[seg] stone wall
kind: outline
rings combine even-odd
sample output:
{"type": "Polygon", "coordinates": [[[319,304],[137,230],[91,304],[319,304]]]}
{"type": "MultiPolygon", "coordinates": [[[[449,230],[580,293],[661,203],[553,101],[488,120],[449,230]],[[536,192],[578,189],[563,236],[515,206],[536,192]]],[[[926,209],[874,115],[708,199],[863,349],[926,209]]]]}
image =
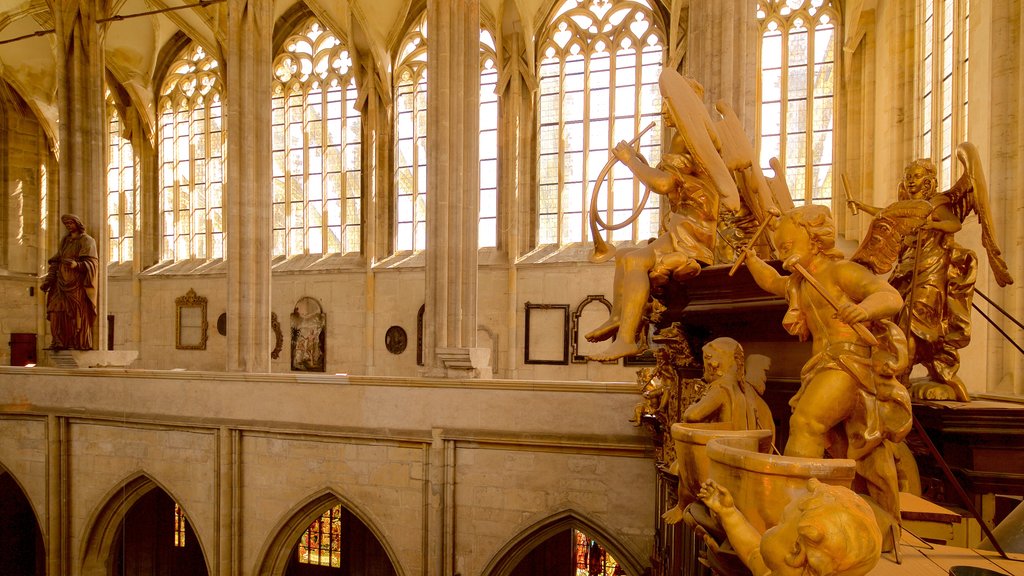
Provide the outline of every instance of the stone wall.
{"type": "Polygon", "coordinates": [[[302,375],[234,375],[215,373],[99,369],[68,371],[44,368],[0,368],[0,469],[11,473],[36,512],[52,569],[62,553],[69,563],[60,574],[99,574],[110,526],[117,526],[141,483],[159,487],[183,507],[212,572],[237,558],[239,574],[255,574],[280,547],[280,533],[311,502],[327,493],[336,497],[375,532],[401,574],[435,574],[442,563],[468,576],[495,564],[511,542],[521,542],[541,520],[568,513],[610,536],[605,544],[633,574],[649,564],[656,522],[655,477],[647,434],[626,422],[637,398],[632,384],[557,382],[429,380],[302,375]],[[64,494],[63,506],[53,499],[64,494]]]}

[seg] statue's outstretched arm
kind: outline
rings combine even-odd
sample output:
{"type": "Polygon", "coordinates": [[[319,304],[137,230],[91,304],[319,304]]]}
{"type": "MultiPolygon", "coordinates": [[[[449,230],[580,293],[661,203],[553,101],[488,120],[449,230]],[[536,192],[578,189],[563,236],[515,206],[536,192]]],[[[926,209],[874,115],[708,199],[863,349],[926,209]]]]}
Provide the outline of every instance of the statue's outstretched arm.
{"type": "Polygon", "coordinates": [[[752,276],[757,284],[764,290],[777,296],[786,296],[787,279],[780,274],[757,255],[753,250],[747,249],[746,252],[745,262],[752,276]]]}
{"type": "Polygon", "coordinates": [[[771,572],[765,564],[760,551],[761,535],[735,506],[733,499],[729,491],[712,480],[708,480],[702,486],[697,496],[719,519],[728,539],[738,556],[751,571],[754,576],[770,576],[771,572]]]}

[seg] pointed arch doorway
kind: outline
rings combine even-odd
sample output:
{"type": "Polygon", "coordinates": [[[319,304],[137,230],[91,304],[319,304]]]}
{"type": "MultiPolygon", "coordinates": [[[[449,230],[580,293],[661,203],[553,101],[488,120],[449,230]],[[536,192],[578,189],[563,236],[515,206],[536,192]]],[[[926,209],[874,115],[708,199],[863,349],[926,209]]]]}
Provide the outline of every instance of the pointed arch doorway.
{"type": "Polygon", "coordinates": [[[46,559],[43,539],[36,515],[26,495],[12,475],[0,467],[0,574],[45,574],[46,566],[46,559]]]}
{"type": "Polygon", "coordinates": [[[279,527],[268,546],[258,573],[263,576],[398,576],[390,552],[374,530],[362,518],[358,511],[328,491],[295,510],[279,527]]]}

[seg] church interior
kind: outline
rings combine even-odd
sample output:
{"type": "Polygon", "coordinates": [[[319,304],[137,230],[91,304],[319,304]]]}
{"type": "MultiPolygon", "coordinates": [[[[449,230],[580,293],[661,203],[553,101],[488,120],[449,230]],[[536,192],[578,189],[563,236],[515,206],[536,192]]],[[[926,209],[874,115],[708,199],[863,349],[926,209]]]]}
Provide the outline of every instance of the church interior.
{"type": "MultiPolygon", "coordinates": [[[[701,345],[726,336],[772,361],[761,387],[782,439],[811,344],[783,331],[786,297],[769,296],[751,280],[755,239],[738,223],[726,234],[714,199],[713,255],[685,275],[643,268],[638,327],[617,318],[632,289],[621,285],[632,255],[655,248],[680,200],[641,180],[641,171],[667,165],[678,135],[688,140],[698,175],[713,172],[693,143],[706,118],[712,152],[733,189],[755,177],[786,196],[777,207],[829,207],[836,247],[849,259],[877,231],[875,215],[905,199],[913,160],[927,158],[940,192],[967,194],[973,203],[935,254],[971,253],[971,270],[937,261],[943,282],[902,296],[908,302],[935,288],[953,303],[953,280],[969,283],[951,356],[914,367],[913,377],[952,377],[962,394],[946,400],[915,399],[912,410],[964,485],[981,518],[973,523],[923,444],[910,443],[922,475],[918,492],[965,516],[936,542],[979,544],[978,522],[994,528],[1024,498],[1024,350],[1024,0],[0,0],[0,300],[0,452],[0,574],[115,576],[139,574],[450,576],[602,575],[659,576],[711,573],[691,530],[662,516],[677,503],[670,431],[685,406],[653,407],[651,379],[679,357],[669,340],[693,349],[672,373],[701,380],[701,345]],[[681,116],[663,78],[681,75],[699,102],[681,116]],[[54,304],[71,267],[88,279],[71,303],[54,304]],[[72,341],[60,321],[74,303],[91,309],[72,341]],[[91,256],[66,265],[71,243],[91,237],[91,256]],[[735,276],[725,272],[742,253],[748,261],[735,276]]],[[[883,555],[874,575],[897,566],[883,555]]]]}

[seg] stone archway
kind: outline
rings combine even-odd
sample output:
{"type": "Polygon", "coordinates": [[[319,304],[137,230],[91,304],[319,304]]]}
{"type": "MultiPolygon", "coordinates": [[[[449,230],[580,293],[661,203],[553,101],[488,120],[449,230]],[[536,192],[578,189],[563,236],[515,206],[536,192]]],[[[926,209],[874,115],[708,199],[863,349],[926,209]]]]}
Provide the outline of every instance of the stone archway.
{"type": "Polygon", "coordinates": [[[302,567],[297,565],[297,546],[301,537],[314,520],[318,519],[327,510],[340,505],[348,533],[344,536],[352,545],[348,553],[342,556],[348,561],[367,568],[362,570],[358,566],[346,565],[350,573],[390,574],[394,576],[401,576],[394,554],[387,543],[360,510],[331,491],[327,490],[311,498],[291,511],[284,520],[276,526],[262,553],[257,576],[300,576],[303,572],[302,567]]]}
{"type": "MultiPolygon", "coordinates": [[[[611,532],[591,521],[576,511],[569,509],[552,515],[524,529],[498,552],[481,573],[485,576],[518,576],[521,572],[517,569],[530,555],[553,539],[564,538],[566,543],[571,542],[565,535],[575,529],[585,533],[599,542],[604,549],[618,560],[619,564],[629,576],[638,576],[643,573],[645,563],[618,542],[611,532]]],[[[572,548],[566,546],[566,554],[572,548]]]]}
{"type": "Polygon", "coordinates": [[[171,573],[187,573],[201,576],[209,574],[209,567],[201,541],[194,531],[185,532],[186,543],[181,554],[171,554],[165,551],[175,546],[173,516],[176,499],[165,489],[147,475],[141,474],[123,482],[109,493],[103,506],[93,515],[84,545],[81,576],[116,576],[131,572],[133,564],[144,563],[163,567],[171,573]],[[145,558],[133,556],[132,553],[145,554],[145,558]],[[144,539],[146,545],[136,545],[144,539]]]}
{"type": "Polygon", "coordinates": [[[46,568],[45,546],[37,516],[24,491],[13,475],[0,466],[0,574],[45,574],[46,568]]]}

